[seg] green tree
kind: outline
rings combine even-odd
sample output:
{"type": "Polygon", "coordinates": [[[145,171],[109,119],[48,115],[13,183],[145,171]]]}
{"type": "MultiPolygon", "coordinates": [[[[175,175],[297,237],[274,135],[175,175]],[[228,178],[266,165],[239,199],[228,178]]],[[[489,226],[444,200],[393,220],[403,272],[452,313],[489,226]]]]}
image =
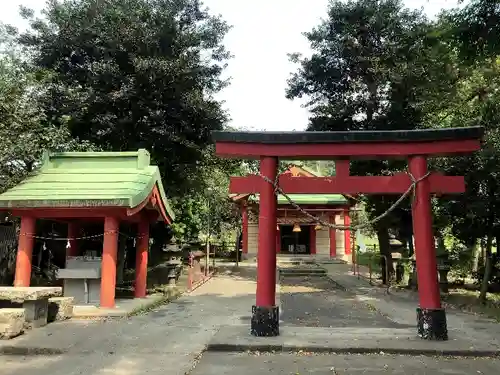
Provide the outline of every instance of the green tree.
{"type": "Polygon", "coordinates": [[[500,101],[500,59],[486,58],[466,77],[459,82],[456,98],[446,111],[446,125],[456,127],[478,125],[484,126],[486,133],[482,150],[471,156],[438,160],[438,167],[447,173],[465,175],[467,188],[465,194],[440,202],[438,213],[446,217],[446,221],[450,224],[454,235],[470,249],[474,249],[478,239],[486,239],[486,262],[488,272],[485,271],[481,296],[481,300],[485,301],[492,263],[491,258],[491,248],[493,242],[500,243],[500,218],[498,214],[500,207],[500,175],[498,171],[500,167],[500,101]],[[466,210],[464,215],[464,206],[466,210]]]}
{"type": "Polygon", "coordinates": [[[206,239],[210,226],[210,236],[212,240],[222,239],[233,240],[234,229],[240,224],[240,215],[237,206],[229,200],[228,191],[229,181],[231,176],[246,174],[246,170],[239,161],[221,159],[215,156],[214,148],[210,146],[205,152],[204,161],[205,167],[199,172],[203,177],[203,189],[191,193],[189,197],[177,198],[177,205],[182,208],[183,215],[173,225],[175,236],[183,240],[200,239],[206,239]]]}
{"type": "Polygon", "coordinates": [[[456,44],[464,61],[469,63],[473,63],[486,57],[495,57],[500,54],[500,5],[497,0],[470,0],[468,4],[460,9],[456,9],[448,12],[444,16],[449,22],[448,34],[456,44]]]}
{"type": "MultiPolygon", "coordinates": [[[[35,171],[40,162],[44,150],[63,151],[87,150],[93,148],[91,144],[74,139],[64,123],[57,125],[49,125],[46,121],[43,110],[39,104],[39,98],[44,91],[43,81],[36,79],[25,59],[22,50],[9,35],[10,29],[4,25],[0,24],[0,167],[0,193],[12,187],[35,171]]],[[[15,261],[15,245],[0,252],[0,284],[8,282],[12,275],[15,261]]]]}
{"type": "MultiPolygon", "coordinates": [[[[291,56],[292,60],[299,64],[299,70],[290,78],[287,97],[291,99],[304,96],[309,97],[308,106],[312,113],[308,130],[378,130],[413,129],[428,126],[427,115],[439,96],[446,94],[453,89],[459,73],[448,45],[441,40],[433,25],[419,12],[405,9],[399,0],[376,1],[372,0],[344,1],[331,2],[327,18],[310,32],[305,34],[313,50],[312,57],[291,56]]],[[[411,218],[408,214],[408,207],[402,207],[378,222],[375,227],[378,236],[381,253],[390,258],[389,239],[389,228],[395,228],[407,237],[411,235],[411,218]]],[[[378,175],[406,169],[406,162],[390,161],[352,162],[351,169],[354,174],[369,175],[378,175]]],[[[375,196],[365,198],[365,208],[371,218],[378,216],[394,203],[394,196],[375,196]]]]}
{"type": "Polygon", "coordinates": [[[200,188],[205,148],[210,142],[210,131],[222,129],[227,117],[214,95],[227,84],[220,76],[230,56],[221,42],[228,29],[227,24],[218,17],[210,15],[199,0],[70,0],[62,2],[52,1],[45,7],[43,20],[33,18],[33,12],[24,8],[22,14],[31,21],[31,30],[19,36],[19,41],[30,52],[36,71],[51,71],[41,99],[47,123],[59,126],[66,122],[72,136],[87,140],[106,150],[131,150],[141,148],[147,148],[160,168],[168,196],[177,196],[200,188]]]}

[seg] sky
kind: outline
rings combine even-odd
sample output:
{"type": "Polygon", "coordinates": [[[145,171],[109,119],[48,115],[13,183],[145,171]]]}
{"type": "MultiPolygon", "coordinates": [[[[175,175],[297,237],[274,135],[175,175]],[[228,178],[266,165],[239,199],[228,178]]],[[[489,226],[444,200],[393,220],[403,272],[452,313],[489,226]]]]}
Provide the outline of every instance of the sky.
{"type": "MultiPolygon", "coordinates": [[[[217,96],[224,101],[224,107],[229,113],[232,127],[253,130],[266,130],[281,131],[304,130],[308,122],[309,112],[303,106],[304,102],[297,100],[291,101],[285,98],[286,82],[292,72],[296,71],[296,66],[288,61],[287,53],[299,52],[306,55],[312,53],[302,33],[311,30],[326,14],[328,0],[203,0],[213,13],[220,14],[233,27],[225,39],[225,46],[234,55],[224,75],[231,79],[231,84],[217,96]]],[[[18,5],[24,5],[38,11],[43,8],[46,0],[3,0],[0,20],[22,29],[27,26],[18,15],[18,5]]],[[[423,8],[428,17],[434,17],[441,9],[455,7],[458,0],[404,0],[408,8],[423,8]]]]}

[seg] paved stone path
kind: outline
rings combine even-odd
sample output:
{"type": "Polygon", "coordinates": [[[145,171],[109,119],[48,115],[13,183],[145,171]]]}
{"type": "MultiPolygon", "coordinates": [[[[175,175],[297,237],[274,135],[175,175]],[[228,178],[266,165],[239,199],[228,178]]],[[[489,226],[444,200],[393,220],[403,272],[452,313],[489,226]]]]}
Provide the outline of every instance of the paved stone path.
{"type": "MultiPolygon", "coordinates": [[[[362,302],[371,306],[389,319],[397,323],[404,325],[415,325],[416,314],[415,310],[418,305],[418,294],[395,289],[391,289],[388,295],[386,288],[371,286],[367,280],[362,277],[353,276],[350,271],[352,267],[344,264],[323,264],[322,266],[327,270],[330,277],[356,295],[356,300],[362,302]]],[[[488,345],[500,347],[500,324],[491,319],[475,314],[462,312],[457,310],[447,309],[446,311],[448,328],[451,339],[471,337],[488,345]]]]}
{"type": "Polygon", "coordinates": [[[319,276],[305,277],[291,277],[287,276],[281,278],[280,283],[281,292],[282,318],[284,324],[311,327],[370,327],[403,328],[409,327],[409,325],[401,325],[389,320],[375,310],[370,308],[365,304],[357,300],[354,294],[342,289],[326,277],[319,276]]]}
{"type": "MultiPolygon", "coordinates": [[[[321,281],[292,280],[279,288],[284,312],[283,335],[275,338],[255,338],[249,335],[249,321],[251,307],[255,300],[255,268],[249,267],[236,274],[221,274],[190,294],[147,314],[129,319],[103,322],[89,321],[72,321],[51,324],[14,340],[0,343],[0,349],[6,345],[19,349],[44,348],[56,354],[48,355],[12,356],[0,355],[0,375],[133,375],[156,374],[166,375],[281,374],[379,374],[383,373],[404,374],[495,374],[500,372],[500,365],[496,359],[467,359],[378,355],[314,355],[302,352],[298,354],[258,354],[254,352],[237,353],[203,352],[208,345],[225,338],[243,343],[280,342],[295,348],[312,343],[330,348],[333,342],[339,347],[359,347],[369,344],[378,352],[388,341],[396,348],[406,345],[411,350],[419,346],[427,348],[429,344],[413,336],[397,340],[393,331],[404,333],[410,329],[401,328],[395,323],[414,325],[414,302],[399,303],[368,293],[364,295],[360,285],[354,294],[330,289],[332,284],[321,281]],[[391,323],[364,305],[364,296],[371,303],[392,312],[391,323]],[[294,324],[294,313],[306,317],[301,326],[294,324]],[[296,288],[306,288],[300,294],[296,288]],[[312,291],[316,287],[324,292],[312,291]],[[333,328],[322,327],[334,324],[333,328]]],[[[488,348],[492,346],[495,331],[491,323],[481,323],[485,330],[477,332],[470,324],[474,320],[469,316],[464,338],[460,342],[461,347],[467,349],[479,342],[488,348]]],[[[446,343],[434,343],[435,348],[456,347],[459,342],[451,340],[446,343]]],[[[456,325],[458,317],[450,320],[456,325]]]]}

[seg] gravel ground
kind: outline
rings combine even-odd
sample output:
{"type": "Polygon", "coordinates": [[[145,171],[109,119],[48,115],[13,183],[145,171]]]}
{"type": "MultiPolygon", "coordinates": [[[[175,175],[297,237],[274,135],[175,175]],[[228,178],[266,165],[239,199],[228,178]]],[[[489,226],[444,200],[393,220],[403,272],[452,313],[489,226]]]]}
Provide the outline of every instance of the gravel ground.
{"type": "Polygon", "coordinates": [[[341,289],[327,278],[319,276],[307,277],[291,277],[285,276],[280,279],[281,304],[283,311],[282,318],[285,324],[312,327],[372,327],[399,328],[414,327],[394,323],[367,305],[355,300],[354,295],[341,289]]]}

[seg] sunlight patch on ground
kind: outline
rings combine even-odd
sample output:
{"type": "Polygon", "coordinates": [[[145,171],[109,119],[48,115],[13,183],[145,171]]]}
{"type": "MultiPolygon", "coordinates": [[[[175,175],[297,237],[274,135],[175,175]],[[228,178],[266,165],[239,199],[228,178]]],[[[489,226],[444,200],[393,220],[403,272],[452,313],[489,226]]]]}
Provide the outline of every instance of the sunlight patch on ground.
{"type": "Polygon", "coordinates": [[[190,293],[191,296],[214,295],[229,298],[237,296],[242,296],[256,293],[256,283],[255,281],[242,278],[237,280],[233,277],[218,276],[207,282],[211,284],[210,288],[205,288],[202,286],[190,293]]]}
{"type": "Polygon", "coordinates": [[[62,358],[58,356],[49,357],[47,356],[19,356],[15,355],[11,356],[7,355],[2,355],[1,359],[0,374],[12,374],[16,371],[19,371],[25,369],[38,368],[42,368],[50,365],[60,360],[62,358]]]}
{"type": "Polygon", "coordinates": [[[281,286],[282,292],[291,293],[306,293],[317,292],[321,292],[325,291],[324,289],[316,288],[311,286],[297,285],[290,286],[286,285],[282,285],[284,286],[281,286]]]}
{"type": "Polygon", "coordinates": [[[101,374],[124,375],[135,375],[142,374],[143,372],[136,360],[132,360],[128,358],[122,358],[109,367],[100,369],[96,374],[101,374]]]}

